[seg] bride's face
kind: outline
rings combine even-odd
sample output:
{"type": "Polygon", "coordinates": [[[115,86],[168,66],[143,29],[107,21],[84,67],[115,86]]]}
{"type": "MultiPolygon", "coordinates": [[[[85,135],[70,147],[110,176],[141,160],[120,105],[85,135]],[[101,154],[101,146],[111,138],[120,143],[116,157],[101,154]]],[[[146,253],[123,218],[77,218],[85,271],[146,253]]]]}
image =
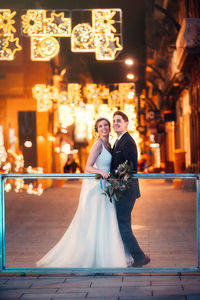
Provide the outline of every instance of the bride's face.
{"type": "Polygon", "coordinates": [[[97,131],[100,138],[101,138],[109,136],[110,131],[110,127],[107,121],[105,120],[103,120],[99,122],[97,127],[97,131]]]}

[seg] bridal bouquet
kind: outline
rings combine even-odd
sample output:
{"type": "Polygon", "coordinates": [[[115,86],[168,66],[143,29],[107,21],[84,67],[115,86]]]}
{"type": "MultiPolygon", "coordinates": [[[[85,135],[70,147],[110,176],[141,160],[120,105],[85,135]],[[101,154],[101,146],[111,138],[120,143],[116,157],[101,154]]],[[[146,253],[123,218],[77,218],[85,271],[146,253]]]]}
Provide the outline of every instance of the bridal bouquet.
{"type": "MultiPolygon", "coordinates": [[[[119,201],[119,199],[131,186],[133,181],[132,176],[132,174],[136,172],[133,170],[132,161],[129,165],[128,161],[123,162],[125,163],[119,165],[117,169],[113,172],[111,172],[110,176],[106,181],[106,188],[103,192],[103,194],[108,196],[110,200],[110,202],[112,202],[112,198],[113,196],[116,201],[119,201]]],[[[100,179],[102,177],[99,175],[97,175],[96,179],[100,179]]]]}

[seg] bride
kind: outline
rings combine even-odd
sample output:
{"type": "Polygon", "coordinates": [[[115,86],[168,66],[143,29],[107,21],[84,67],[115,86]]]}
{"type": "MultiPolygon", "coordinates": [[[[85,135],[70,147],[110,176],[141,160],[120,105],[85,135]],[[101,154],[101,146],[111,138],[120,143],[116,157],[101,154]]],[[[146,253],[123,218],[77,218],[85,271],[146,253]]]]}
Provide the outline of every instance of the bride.
{"type": "MultiPolygon", "coordinates": [[[[60,240],[42,259],[37,262],[38,267],[83,268],[122,268],[131,265],[131,260],[129,255],[125,253],[124,246],[119,231],[114,201],[111,203],[107,196],[103,195],[99,180],[93,179],[84,179],[80,193],[79,204],[77,210],[72,221],[64,235],[60,240]]],[[[103,178],[104,187],[109,174],[112,156],[111,153],[111,147],[109,143],[110,123],[106,118],[99,118],[95,124],[95,130],[98,134],[99,138],[93,145],[90,152],[86,165],[85,172],[100,174],[103,178]]]]}

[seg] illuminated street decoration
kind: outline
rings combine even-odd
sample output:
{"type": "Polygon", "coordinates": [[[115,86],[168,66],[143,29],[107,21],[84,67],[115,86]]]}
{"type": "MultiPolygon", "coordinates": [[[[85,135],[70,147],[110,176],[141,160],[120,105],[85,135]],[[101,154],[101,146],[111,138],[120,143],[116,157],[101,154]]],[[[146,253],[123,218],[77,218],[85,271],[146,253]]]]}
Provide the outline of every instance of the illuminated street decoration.
{"type": "Polygon", "coordinates": [[[64,16],[64,12],[59,13],[51,12],[51,17],[47,19],[47,10],[27,10],[26,14],[22,15],[22,19],[23,33],[27,34],[31,37],[40,36],[47,37],[51,36],[62,37],[69,37],[71,34],[71,19],[69,18],[65,18],[64,16]]]}
{"type": "Polygon", "coordinates": [[[15,33],[16,31],[15,27],[12,25],[16,22],[12,19],[16,14],[16,11],[13,11],[12,14],[10,9],[0,9],[0,29],[4,36],[9,36],[10,34],[14,32],[15,33]]]}
{"type": "Polygon", "coordinates": [[[64,104],[68,104],[68,95],[67,91],[61,91],[59,94],[59,96],[58,101],[59,105],[64,104]]]}
{"type": "Polygon", "coordinates": [[[12,13],[10,9],[0,9],[0,60],[6,60],[11,61],[9,60],[14,60],[16,52],[22,50],[22,48],[19,44],[19,38],[15,38],[13,33],[17,32],[16,31],[15,27],[12,25],[16,23],[13,19],[13,18],[16,14],[15,10],[12,13]]]}
{"type": "Polygon", "coordinates": [[[115,88],[114,90],[110,91],[109,85],[98,85],[94,83],[88,84],[84,86],[76,83],[68,83],[67,86],[67,91],[63,91],[59,92],[57,88],[53,86],[43,84],[39,84],[35,85],[32,89],[33,96],[37,101],[37,111],[47,111],[52,108],[52,103],[58,103],[58,107],[62,105],[67,105],[73,107],[84,104],[82,99],[85,99],[88,106],[90,104],[97,108],[106,101],[106,105],[110,107],[116,107],[123,110],[126,103],[127,104],[133,104],[135,96],[135,83],[122,83],[114,84],[115,88]]]}
{"type": "MultiPolygon", "coordinates": [[[[29,9],[21,16],[22,34],[30,36],[31,59],[34,61],[48,61],[54,57],[59,53],[60,45],[57,38],[62,37],[71,37],[71,48],[72,52],[94,52],[97,60],[114,60],[119,52],[123,49],[122,44],[122,39],[121,26],[122,22],[121,11],[120,9],[91,9],[91,23],[85,22],[76,25],[72,31],[71,24],[72,20],[71,16],[72,14],[70,10],[66,10],[62,11],[58,10],[29,9]],[[118,33],[118,28],[120,28],[118,33]]],[[[16,30],[14,26],[15,22],[12,18],[16,15],[16,11],[12,12],[8,9],[0,9],[0,60],[13,60],[16,52],[22,50],[21,46],[19,44],[19,39],[13,37],[16,30]]],[[[79,11],[84,12],[84,10],[79,11]]]]}
{"type": "Polygon", "coordinates": [[[87,99],[88,103],[92,103],[96,102],[96,100],[98,96],[97,84],[93,84],[93,83],[91,84],[86,84],[83,88],[83,94],[86,99],[87,99]]]}
{"type": "Polygon", "coordinates": [[[115,20],[113,20],[113,18],[116,14],[116,12],[113,8],[113,10],[107,9],[101,10],[103,9],[94,9],[92,12],[92,22],[94,27],[95,33],[103,33],[104,35],[108,35],[112,33],[116,33],[116,29],[113,25],[115,24],[115,20]]]}
{"type": "Polygon", "coordinates": [[[95,122],[95,116],[96,118],[95,111],[95,106],[92,104],[86,104],[86,112],[87,128],[87,138],[88,140],[92,140],[93,136],[93,130],[95,122]]]}
{"type": "Polygon", "coordinates": [[[23,33],[31,37],[31,59],[34,61],[48,61],[54,57],[59,53],[60,47],[58,40],[54,37],[69,37],[71,34],[71,18],[64,18],[64,12],[56,13],[52,11],[49,19],[47,16],[47,10],[28,10],[25,15],[22,15],[22,19],[23,33]]]}
{"type": "Polygon", "coordinates": [[[84,105],[79,106],[75,107],[75,124],[74,137],[76,142],[83,143],[87,141],[88,126],[87,119],[87,113],[84,105]]]}
{"type": "MultiPolygon", "coordinates": [[[[129,130],[131,134],[136,140],[138,147],[141,140],[137,131],[137,120],[135,96],[135,83],[121,83],[110,85],[104,85],[92,83],[84,86],[76,83],[71,83],[67,85],[67,91],[63,91],[59,92],[55,86],[48,86],[40,84],[37,85],[32,89],[34,98],[37,99],[37,107],[38,111],[47,111],[52,108],[52,103],[56,104],[58,116],[58,126],[62,132],[67,133],[68,127],[74,124],[74,138],[77,143],[86,143],[94,138],[94,128],[95,120],[100,117],[105,117],[112,123],[112,117],[114,112],[119,109],[125,111],[129,118],[129,130]]],[[[111,138],[111,145],[115,140],[111,138]]],[[[111,132],[111,137],[114,136],[114,132],[111,132]]]]}
{"type": "Polygon", "coordinates": [[[39,112],[48,111],[52,106],[52,100],[57,100],[59,96],[59,95],[58,91],[56,87],[43,84],[36,84],[32,89],[33,96],[37,101],[37,111],[39,112]]]}
{"type": "Polygon", "coordinates": [[[108,89],[105,85],[100,85],[102,84],[98,85],[98,94],[100,98],[104,99],[108,99],[110,90],[109,91],[109,87],[108,89]]]}
{"type": "Polygon", "coordinates": [[[31,37],[31,60],[36,61],[48,61],[54,57],[58,54],[60,49],[59,42],[53,37],[31,37]]]}
{"type": "Polygon", "coordinates": [[[112,91],[109,93],[108,101],[108,105],[111,107],[120,107],[119,94],[119,93],[118,89],[116,89],[112,91]]]}
{"type": "Polygon", "coordinates": [[[78,105],[79,102],[82,101],[81,87],[83,87],[79,84],[75,83],[72,83],[68,84],[68,99],[69,103],[74,105],[78,105]]]}
{"type": "MultiPolygon", "coordinates": [[[[24,167],[24,158],[22,154],[18,154],[14,151],[12,149],[8,149],[6,153],[6,156],[2,156],[2,154],[0,151],[0,172],[4,174],[13,173],[43,173],[43,169],[38,167],[39,168],[33,168],[30,166],[27,168],[24,167]]],[[[24,179],[20,178],[16,178],[14,179],[5,179],[5,186],[4,188],[5,192],[9,192],[13,190],[18,193],[19,192],[23,192],[25,189],[29,194],[30,184],[25,184],[24,179]]],[[[32,193],[39,196],[43,193],[43,189],[41,184],[37,185],[33,187],[32,185],[32,193]]],[[[1,131],[2,126],[1,128],[0,126],[0,146],[2,146],[1,144],[3,140],[3,134],[1,131]]]]}
{"type": "Polygon", "coordinates": [[[120,42],[118,34],[116,34],[116,29],[113,25],[121,20],[112,20],[118,10],[114,9],[93,9],[92,12],[92,27],[87,23],[78,24],[73,28],[71,38],[71,48],[72,52],[95,52],[97,60],[114,60],[117,52],[122,50],[123,48],[120,42]]]}
{"type": "Polygon", "coordinates": [[[58,111],[59,118],[59,122],[61,126],[61,128],[66,128],[74,123],[74,120],[72,110],[70,106],[66,105],[60,105],[58,111]]]}
{"type": "Polygon", "coordinates": [[[130,92],[134,92],[133,91],[135,87],[134,83],[119,83],[119,88],[118,86],[119,92],[119,101],[118,105],[123,108],[126,103],[128,104],[132,99],[132,97],[130,100],[130,92]]]}
{"type": "MultiPolygon", "coordinates": [[[[138,124],[137,119],[136,108],[134,104],[128,104],[128,103],[124,105],[124,111],[128,117],[129,119],[129,126],[128,128],[131,135],[134,139],[137,145],[138,149],[140,149],[140,144],[142,141],[141,137],[140,136],[138,131],[137,130],[138,124]]],[[[140,150],[138,153],[138,158],[140,158],[140,150]]]]}

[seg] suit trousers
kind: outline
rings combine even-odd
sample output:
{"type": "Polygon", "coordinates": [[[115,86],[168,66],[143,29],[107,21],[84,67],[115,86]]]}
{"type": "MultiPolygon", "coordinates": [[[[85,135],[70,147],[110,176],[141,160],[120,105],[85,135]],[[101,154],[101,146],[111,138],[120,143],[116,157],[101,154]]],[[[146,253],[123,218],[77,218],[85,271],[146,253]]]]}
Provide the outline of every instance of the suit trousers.
{"type": "Polygon", "coordinates": [[[133,196],[132,189],[128,190],[130,191],[126,191],[126,194],[122,196],[119,200],[120,201],[116,201],[116,209],[119,228],[122,239],[125,246],[132,256],[135,262],[137,262],[144,259],[145,256],[144,253],[140,247],[132,231],[131,224],[131,212],[134,206],[136,200],[133,196]]]}

